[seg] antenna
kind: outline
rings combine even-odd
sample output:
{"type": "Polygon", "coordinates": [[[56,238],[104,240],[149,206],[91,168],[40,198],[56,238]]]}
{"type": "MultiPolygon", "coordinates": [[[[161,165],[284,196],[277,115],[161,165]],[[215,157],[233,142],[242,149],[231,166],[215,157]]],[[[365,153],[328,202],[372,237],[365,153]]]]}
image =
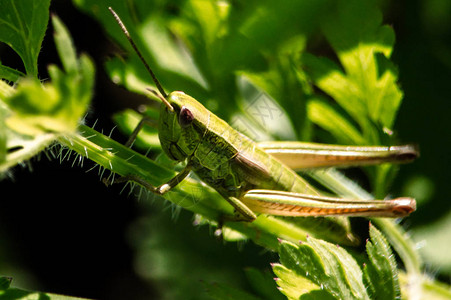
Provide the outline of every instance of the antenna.
{"type": "Polygon", "coordinates": [[[168,95],[165,92],[162,86],[158,80],[154,73],[148,64],[143,57],[141,53],[132,39],[128,31],[118,15],[117,14],[110,6],[109,8],[108,8],[114,17],[124,33],[133,48],[145,66],[147,70],[150,74],[160,93],[162,94],[163,98],[167,98],[168,95]]]}
{"type": "Polygon", "coordinates": [[[150,92],[162,101],[167,107],[171,112],[174,112],[174,108],[172,106],[162,95],[158,94],[158,92],[151,88],[146,88],[146,90],[150,92]]]}

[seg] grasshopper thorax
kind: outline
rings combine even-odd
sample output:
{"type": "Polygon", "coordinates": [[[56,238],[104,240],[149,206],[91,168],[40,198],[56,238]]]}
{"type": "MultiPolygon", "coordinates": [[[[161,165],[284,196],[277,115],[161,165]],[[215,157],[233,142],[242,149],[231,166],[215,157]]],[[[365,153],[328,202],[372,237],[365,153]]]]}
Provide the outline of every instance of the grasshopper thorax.
{"type": "Polygon", "coordinates": [[[161,104],[159,123],[159,137],[161,145],[164,151],[170,158],[178,161],[182,161],[193,154],[195,150],[201,141],[207,129],[210,116],[210,112],[201,104],[193,98],[180,91],[170,93],[166,98],[167,102],[161,104]]]}

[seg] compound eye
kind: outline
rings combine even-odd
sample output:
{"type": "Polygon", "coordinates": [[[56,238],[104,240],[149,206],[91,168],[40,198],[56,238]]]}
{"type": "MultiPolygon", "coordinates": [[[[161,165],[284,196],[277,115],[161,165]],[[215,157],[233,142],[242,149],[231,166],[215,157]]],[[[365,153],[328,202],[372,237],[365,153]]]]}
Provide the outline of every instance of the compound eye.
{"type": "Polygon", "coordinates": [[[188,126],[193,122],[194,118],[194,117],[191,111],[187,108],[183,106],[181,109],[179,117],[179,123],[182,128],[184,128],[188,126]]]}

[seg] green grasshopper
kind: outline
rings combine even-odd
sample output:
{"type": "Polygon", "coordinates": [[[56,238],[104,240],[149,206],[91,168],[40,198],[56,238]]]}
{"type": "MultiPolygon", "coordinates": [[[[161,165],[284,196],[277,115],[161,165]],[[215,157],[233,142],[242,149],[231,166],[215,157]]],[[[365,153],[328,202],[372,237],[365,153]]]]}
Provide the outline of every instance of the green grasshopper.
{"type": "MultiPolygon", "coordinates": [[[[136,46],[125,26],[113,9],[109,8],[130,43],[150,74],[159,92],[147,89],[162,101],[158,126],[158,132],[162,150],[173,160],[186,163],[184,169],[166,183],[156,187],[136,176],[126,176],[123,180],[133,180],[154,193],[162,195],[169,191],[193,172],[203,181],[214,189],[235,208],[236,215],[230,220],[251,222],[257,218],[257,213],[281,216],[340,216],[404,217],[416,210],[416,203],[414,199],[406,197],[383,201],[379,200],[355,200],[323,196],[292,169],[327,167],[341,167],[376,164],[387,162],[408,162],[417,157],[418,153],[414,146],[408,145],[389,147],[375,147],[341,146],[296,142],[279,142],[257,143],[235,130],[193,98],[178,90],[167,95],[160,83],[136,46]]],[[[132,134],[126,145],[130,146],[146,121],[144,117],[132,134]]]]}

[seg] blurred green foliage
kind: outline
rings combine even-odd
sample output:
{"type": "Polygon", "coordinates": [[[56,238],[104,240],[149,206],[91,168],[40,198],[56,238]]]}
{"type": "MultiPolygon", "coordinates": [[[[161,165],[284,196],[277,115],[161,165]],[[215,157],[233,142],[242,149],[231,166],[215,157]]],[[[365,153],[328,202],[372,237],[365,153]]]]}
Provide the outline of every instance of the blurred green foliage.
{"type": "MultiPolygon", "coordinates": [[[[447,109],[421,110],[428,107],[424,99],[447,96],[446,76],[438,76],[438,82],[444,83],[438,92],[432,88],[435,78],[423,78],[425,90],[411,85],[418,81],[411,74],[425,75],[420,71],[430,68],[417,56],[418,65],[407,64],[408,59],[397,52],[415,56],[416,42],[414,37],[405,38],[406,43],[394,48],[395,35],[393,29],[384,23],[377,1],[245,1],[109,1],[101,4],[97,1],[73,0],[78,7],[98,20],[106,31],[124,48],[129,57],[111,59],[105,66],[112,80],[138,93],[144,93],[144,87],[152,85],[149,76],[105,7],[112,6],[119,14],[167,91],[182,90],[199,100],[222,118],[259,138],[311,140],[332,143],[395,145],[398,140],[420,142],[423,156],[432,156],[435,150],[444,161],[434,166],[429,159],[406,168],[392,186],[398,167],[384,165],[364,170],[373,194],[378,197],[384,197],[391,192],[401,195],[416,196],[419,201],[418,212],[411,218],[423,227],[413,224],[414,240],[427,242],[423,252],[427,262],[449,274],[451,263],[447,250],[450,239],[450,204],[446,200],[446,180],[444,168],[449,165],[448,141],[435,135],[419,136],[420,129],[425,128],[432,132],[439,128],[436,120],[448,113],[447,109]],[[255,107],[260,100],[276,111],[284,112],[277,118],[264,118],[255,107]],[[391,61],[392,51],[399,64],[405,98],[399,121],[395,121],[404,94],[398,84],[398,70],[391,61]],[[415,118],[431,120],[425,123],[412,121],[409,115],[412,111],[425,113],[415,118]],[[442,218],[430,224],[436,216],[442,218]]],[[[0,39],[12,47],[22,58],[27,74],[35,78],[21,81],[15,93],[6,85],[0,88],[2,101],[8,106],[0,106],[0,117],[6,120],[0,128],[0,161],[5,169],[37,153],[56,138],[40,139],[47,134],[73,132],[84,113],[91,97],[94,72],[91,61],[85,56],[78,58],[64,26],[55,18],[56,42],[65,72],[53,66],[49,70],[52,81],[43,85],[37,79],[37,57],[45,30],[45,21],[48,17],[48,1],[36,1],[36,6],[25,7],[22,1],[15,2],[2,0],[0,5],[11,8],[0,13],[0,39]],[[19,28],[27,28],[26,35],[19,28]],[[14,18],[10,11],[18,12],[14,18]]],[[[267,282],[264,272],[252,274],[248,284],[238,269],[256,252],[242,253],[243,261],[232,255],[210,262],[209,270],[199,269],[211,246],[201,238],[195,240],[196,248],[182,238],[195,236],[193,232],[164,230],[171,227],[171,220],[145,216],[135,224],[130,238],[138,253],[136,260],[137,271],[142,277],[158,283],[161,294],[168,298],[181,296],[196,298],[206,286],[210,296],[218,299],[244,297],[252,299],[267,282]],[[233,283],[235,288],[222,284],[209,284],[215,280],[233,283]],[[196,283],[203,275],[207,283],[203,286],[196,283]],[[149,237],[148,230],[155,227],[160,229],[149,237]],[[145,269],[160,264],[159,269],[145,269]]],[[[451,29],[447,13],[450,7],[446,0],[422,2],[421,14],[407,17],[408,22],[431,36],[432,45],[430,55],[449,72],[451,68],[451,49],[442,39],[451,29]]],[[[367,249],[371,263],[365,270],[365,286],[373,287],[369,294],[373,296],[380,292],[386,297],[395,298],[398,294],[395,263],[385,239],[373,227],[367,249]],[[379,289],[375,278],[390,280],[391,290],[379,289]]],[[[67,144],[107,168],[113,162],[119,162],[113,169],[120,174],[130,168],[128,152],[116,144],[118,151],[103,151],[114,142],[99,134],[90,141],[87,127],[84,135],[92,144],[67,144]],[[105,142],[102,150],[95,148],[105,142]]],[[[311,246],[293,246],[295,252],[302,248],[309,249],[310,257],[319,257],[320,253],[332,255],[338,265],[344,266],[343,273],[363,274],[351,255],[343,249],[336,250],[334,245],[312,239],[311,246]]],[[[305,288],[316,296],[328,299],[331,294],[339,297],[348,295],[349,287],[336,294],[333,286],[348,285],[346,276],[339,274],[330,279],[338,281],[325,286],[328,293],[317,290],[321,283],[303,282],[305,288]]],[[[127,110],[114,117],[123,131],[130,132],[137,121],[136,111],[127,110]]],[[[159,155],[155,129],[147,129],[137,146],[145,149],[151,146],[151,154],[159,155]]],[[[2,65],[0,76],[10,81],[15,81],[24,74],[2,65]]],[[[157,164],[147,166],[158,175],[160,165],[171,166],[162,158],[157,164]]],[[[145,113],[154,116],[158,113],[150,104],[145,113]]],[[[190,216],[184,215],[181,227],[186,225],[190,216]]],[[[363,284],[357,280],[357,285],[366,294],[363,284]]],[[[261,297],[279,297],[269,292],[261,297]]],[[[278,276],[288,278],[288,271],[278,276]]],[[[292,292],[299,291],[289,283],[292,292]]],[[[201,204],[195,209],[205,209],[201,204]]]]}

